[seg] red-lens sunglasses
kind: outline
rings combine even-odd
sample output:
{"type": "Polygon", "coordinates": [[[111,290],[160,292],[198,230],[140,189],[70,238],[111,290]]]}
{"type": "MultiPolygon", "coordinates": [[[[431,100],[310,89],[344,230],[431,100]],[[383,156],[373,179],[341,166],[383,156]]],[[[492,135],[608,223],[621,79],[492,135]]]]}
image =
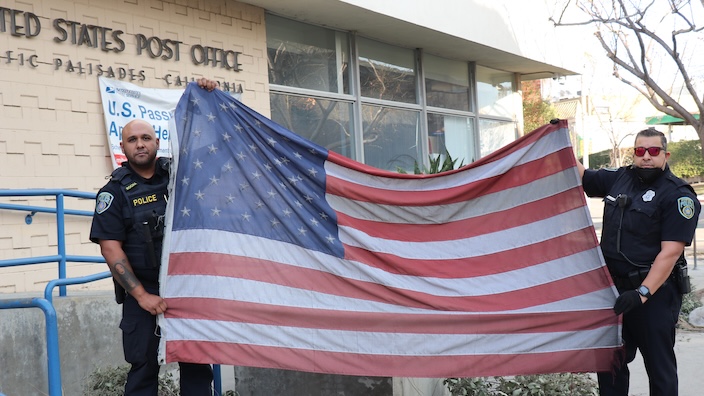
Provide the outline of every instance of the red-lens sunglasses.
{"type": "Polygon", "coordinates": [[[642,147],[638,147],[634,148],[634,155],[638,157],[641,157],[645,155],[646,151],[647,151],[650,156],[654,157],[659,155],[662,150],[665,148],[653,146],[655,147],[647,147],[649,148],[642,147]]]}

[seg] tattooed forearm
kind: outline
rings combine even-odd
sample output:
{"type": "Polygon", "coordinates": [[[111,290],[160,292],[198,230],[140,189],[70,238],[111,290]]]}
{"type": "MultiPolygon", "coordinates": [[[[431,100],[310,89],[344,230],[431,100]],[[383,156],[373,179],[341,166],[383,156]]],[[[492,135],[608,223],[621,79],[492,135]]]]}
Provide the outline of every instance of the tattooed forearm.
{"type": "Polygon", "coordinates": [[[127,292],[129,292],[141,284],[140,282],[132,271],[132,270],[126,267],[126,259],[121,259],[113,264],[113,274],[117,281],[124,287],[127,292]]]}

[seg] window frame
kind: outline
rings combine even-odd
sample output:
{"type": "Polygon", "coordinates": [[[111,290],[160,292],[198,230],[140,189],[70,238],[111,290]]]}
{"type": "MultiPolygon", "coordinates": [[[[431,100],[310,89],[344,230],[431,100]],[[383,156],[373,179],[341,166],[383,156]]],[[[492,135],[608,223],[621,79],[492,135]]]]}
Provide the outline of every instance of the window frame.
{"type": "MultiPolygon", "coordinates": [[[[352,104],[351,117],[351,124],[354,129],[353,133],[354,159],[365,164],[362,106],[366,105],[379,106],[402,110],[419,112],[419,129],[421,136],[420,155],[424,158],[417,158],[418,162],[425,167],[429,167],[430,150],[429,146],[428,115],[433,114],[443,116],[460,117],[468,119],[472,126],[472,146],[474,150],[473,158],[477,159],[481,158],[481,120],[505,122],[514,123],[515,134],[514,139],[519,136],[519,121],[523,119],[517,112],[521,109],[514,109],[514,118],[491,115],[479,115],[477,108],[479,102],[477,84],[477,62],[468,62],[469,102],[469,111],[428,106],[426,97],[425,70],[423,66],[424,49],[410,49],[414,55],[416,103],[398,102],[382,99],[361,96],[361,85],[360,78],[358,40],[362,38],[387,45],[393,45],[374,38],[365,37],[352,32],[348,32],[321,26],[322,28],[346,35],[349,48],[345,49],[349,55],[349,94],[286,86],[269,83],[269,91],[274,94],[304,96],[323,100],[338,101],[352,104]]],[[[514,72],[512,80],[512,96],[517,94],[517,77],[514,72]]],[[[427,52],[433,56],[459,62],[464,62],[443,57],[427,52]]],[[[485,66],[481,67],[501,72],[510,73],[485,66]]]]}

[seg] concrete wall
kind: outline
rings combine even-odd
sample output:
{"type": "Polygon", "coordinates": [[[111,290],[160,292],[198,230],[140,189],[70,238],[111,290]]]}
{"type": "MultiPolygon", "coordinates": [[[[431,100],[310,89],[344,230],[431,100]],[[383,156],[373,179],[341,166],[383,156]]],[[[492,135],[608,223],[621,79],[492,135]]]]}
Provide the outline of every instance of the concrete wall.
{"type": "MultiPolygon", "coordinates": [[[[56,298],[54,304],[57,311],[59,330],[59,343],[63,391],[65,395],[81,395],[81,380],[89,375],[95,368],[125,364],[121,344],[121,333],[118,327],[121,315],[120,307],[114,301],[114,296],[108,293],[102,293],[63,298],[56,298]]],[[[8,396],[23,395],[47,395],[48,385],[46,342],[46,326],[43,312],[36,308],[0,310],[0,391],[8,396]]]]}

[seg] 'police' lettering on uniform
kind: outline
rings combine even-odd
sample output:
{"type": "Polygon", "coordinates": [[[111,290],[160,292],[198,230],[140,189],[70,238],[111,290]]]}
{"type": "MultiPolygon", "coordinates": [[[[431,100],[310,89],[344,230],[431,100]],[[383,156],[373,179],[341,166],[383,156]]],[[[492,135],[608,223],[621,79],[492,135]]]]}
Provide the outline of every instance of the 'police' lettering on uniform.
{"type": "Polygon", "coordinates": [[[156,194],[153,194],[133,199],[133,206],[138,206],[150,203],[157,202],[158,199],[156,194]]]}

